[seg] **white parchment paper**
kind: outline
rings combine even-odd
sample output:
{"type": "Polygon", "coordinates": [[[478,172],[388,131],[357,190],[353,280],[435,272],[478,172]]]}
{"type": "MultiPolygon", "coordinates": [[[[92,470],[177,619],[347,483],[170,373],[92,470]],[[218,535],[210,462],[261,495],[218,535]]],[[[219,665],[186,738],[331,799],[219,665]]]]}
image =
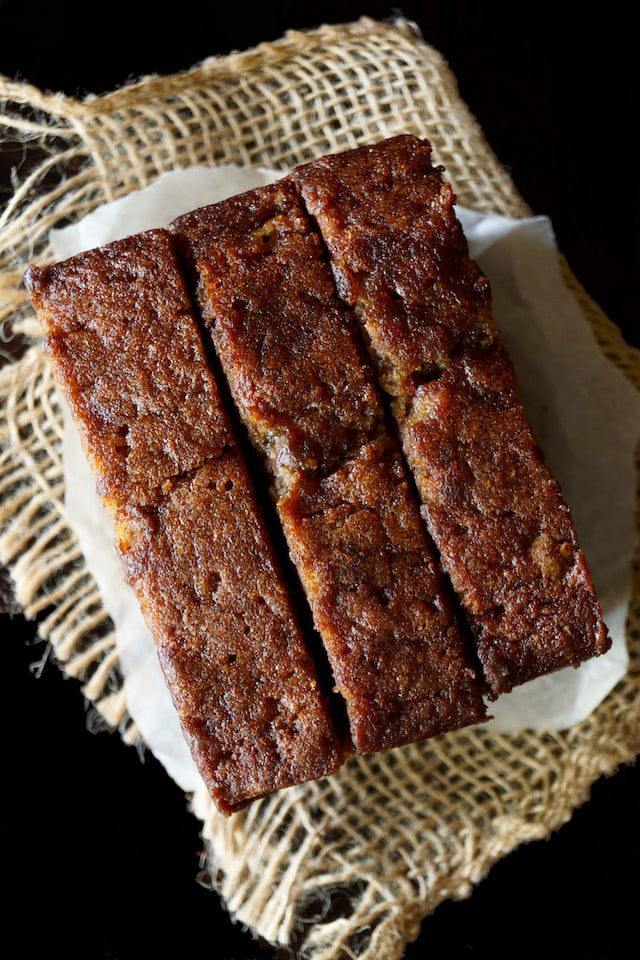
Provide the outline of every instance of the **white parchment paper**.
{"type": "MultiPolygon", "coordinates": [[[[489,706],[494,718],[489,725],[508,733],[524,728],[563,729],[587,717],[625,673],[628,663],[625,634],[636,533],[635,509],[636,485],[635,452],[640,426],[640,395],[618,369],[604,357],[576,301],[562,281],[552,226],[545,216],[518,221],[457,208],[472,252],[491,281],[496,321],[511,353],[527,413],[553,472],[563,486],[614,643],[607,655],[524,685],[489,706]]],[[[113,543],[113,528],[95,493],[95,482],[81,450],[75,430],[68,415],[63,440],[68,515],[115,624],[130,713],[146,743],[183,790],[194,790],[201,781],[185,744],[163,679],[154,648],[131,589],[125,584],[113,543]]],[[[145,229],[167,225],[175,217],[194,208],[277,179],[278,172],[227,167],[195,168],[163,174],[153,185],[96,209],[79,223],[51,233],[51,241],[56,260],[145,229]]]]}

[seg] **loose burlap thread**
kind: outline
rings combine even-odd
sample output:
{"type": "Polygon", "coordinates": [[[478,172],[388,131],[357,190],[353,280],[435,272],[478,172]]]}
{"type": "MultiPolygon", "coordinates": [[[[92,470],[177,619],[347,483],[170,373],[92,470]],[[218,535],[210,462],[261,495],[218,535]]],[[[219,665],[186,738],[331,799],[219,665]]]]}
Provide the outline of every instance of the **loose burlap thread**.
{"type": "MultiPolygon", "coordinates": [[[[76,221],[99,205],[150,184],[165,171],[201,164],[237,163],[283,170],[316,156],[406,131],[430,138],[461,203],[471,208],[517,217],[530,213],[459,94],[455,80],[440,54],[403,18],[384,24],[367,19],[294,33],[251,50],[208,60],[172,77],[151,76],[106,94],[79,101],[0,78],[2,148],[15,150],[15,179],[0,221],[0,325],[7,348],[0,376],[0,560],[10,572],[18,608],[33,621],[65,674],[78,678],[97,718],[131,744],[140,743],[140,735],[127,710],[126,683],[120,672],[114,627],[66,517],[62,453],[62,411],[21,279],[27,262],[50,260],[49,228],[76,221]]],[[[506,735],[483,729],[464,731],[372,757],[356,757],[332,778],[280,792],[227,819],[217,813],[204,791],[186,800],[201,823],[206,852],[202,873],[228,905],[231,916],[259,936],[310,960],[396,960],[418,933],[421,920],[446,898],[465,898],[496,861],[523,842],[548,836],[587,798],[594,781],[640,753],[638,588],[636,575],[628,622],[629,672],[589,719],[568,730],[506,735]]],[[[562,262],[563,273],[605,353],[640,388],[639,359],[562,262]]]]}

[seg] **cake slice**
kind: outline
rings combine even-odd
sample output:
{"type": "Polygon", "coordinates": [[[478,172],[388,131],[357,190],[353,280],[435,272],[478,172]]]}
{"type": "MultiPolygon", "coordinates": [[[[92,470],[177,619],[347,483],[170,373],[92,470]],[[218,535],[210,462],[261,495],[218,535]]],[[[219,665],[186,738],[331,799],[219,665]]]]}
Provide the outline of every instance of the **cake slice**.
{"type": "Polygon", "coordinates": [[[489,283],[469,256],[466,241],[454,211],[454,196],[439,167],[432,166],[430,144],[405,135],[303,164],[292,173],[309,213],[314,219],[328,250],[339,296],[353,308],[397,424],[404,452],[423,502],[423,512],[441,559],[470,625],[491,697],[536,677],[604,652],[610,644],[585,559],[578,545],[569,510],[533,436],[518,395],[513,369],[492,317],[489,283]]]}
{"type": "Polygon", "coordinates": [[[136,592],[157,647],[159,658],[187,741],[202,776],[219,808],[228,814],[260,795],[333,772],[342,763],[342,751],[258,506],[256,494],[209,365],[170,233],[161,229],[137,235],[46,268],[30,267],[24,280],[43,327],[45,348],[97,477],[97,489],[115,521],[117,545],[127,578],[136,592]]]}
{"type": "Polygon", "coordinates": [[[320,241],[304,213],[292,180],[286,179],[192,212],[174,222],[173,227],[194,279],[194,294],[241,418],[267,472],[285,536],[327,652],[336,686],[345,700],[353,744],[360,754],[395,747],[482,720],[486,716],[480,688],[444,579],[438,569],[417,500],[407,478],[398,443],[388,429],[370,361],[362,347],[353,317],[338,301],[320,241]]]}

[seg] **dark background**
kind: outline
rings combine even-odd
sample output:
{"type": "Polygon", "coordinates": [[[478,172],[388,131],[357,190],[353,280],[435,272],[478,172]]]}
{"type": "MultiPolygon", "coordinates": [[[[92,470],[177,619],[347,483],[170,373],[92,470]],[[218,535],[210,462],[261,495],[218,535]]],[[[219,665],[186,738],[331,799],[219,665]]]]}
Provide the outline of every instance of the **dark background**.
{"type": "MultiPolygon", "coordinates": [[[[561,248],[582,284],[635,346],[640,346],[638,303],[638,94],[635,26],[621,4],[609,3],[568,15],[561,4],[406,3],[398,8],[379,2],[292,3],[203,5],[185,1],[170,7],[116,0],[98,8],[86,3],[38,4],[0,0],[0,74],[47,89],[77,96],[105,92],[141,75],[173,73],[206,57],[277,38],[287,29],[351,20],[363,14],[384,19],[398,10],[417,22],[425,38],[445,56],[456,75],[462,95],[482,125],[487,139],[534,211],[551,216],[561,248]]],[[[264,960],[274,953],[230,923],[215,895],[198,885],[199,825],[186,811],[185,799],[152,757],[141,759],[116,736],[87,731],[87,709],[76,682],[64,679],[52,661],[33,669],[47,651],[20,617],[1,617],[0,630],[5,658],[2,683],[3,783],[0,811],[1,870],[5,881],[3,941],[20,938],[10,956],[128,960],[168,956],[198,960],[264,960]]],[[[424,922],[419,940],[407,949],[406,958],[561,957],[567,960],[610,960],[636,956],[640,857],[640,767],[632,765],[595,784],[589,801],[551,839],[526,845],[500,862],[467,901],[444,904],[424,922]]],[[[8,171],[0,169],[0,189],[9,185],[8,171]]]]}

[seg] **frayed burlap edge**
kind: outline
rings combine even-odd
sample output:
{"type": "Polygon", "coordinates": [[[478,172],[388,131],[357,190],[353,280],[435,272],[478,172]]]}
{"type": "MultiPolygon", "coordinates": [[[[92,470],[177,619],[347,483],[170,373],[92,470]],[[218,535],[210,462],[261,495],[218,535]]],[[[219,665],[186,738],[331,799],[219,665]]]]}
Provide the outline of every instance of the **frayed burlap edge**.
{"type": "MultiPolygon", "coordinates": [[[[62,420],[56,392],[21,281],[26,262],[50,260],[49,227],[78,219],[99,205],[153,182],[163,171],[199,164],[235,163],[284,169],[315,156],[406,131],[429,137],[462,204],[515,217],[530,213],[460,97],[454,78],[443,60],[405,19],[383,24],[365,18],[354,23],[289,33],[278,42],[205,62],[172,77],[148,77],[113,92],[79,101],[0,78],[3,140],[17,148],[13,190],[0,219],[0,327],[8,344],[6,361],[0,372],[0,560],[11,574],[18,603],[66,673],[77,678],[100,719],[132,744],[141,740],[129,715],[113,627],[66,518],[61,453],[62,420]]],[[[263,938],[310,960],[396,960],[419,931],[420,921],[445,899],[466,897],[497,860],[525,841],[543,838],[571,817],[597,778],[634,759],[640,750],[638,591],[636,581],[628,624],[629,674],[585,722],[567,731],[505,736],[481,730],[466,731],[369,758],[355,758],[334,777],[273,795],[231,818],[220,817],[203,791],[187,800],[201,822],[206,849],[202,875],[224,899],[233,918],[263,938]]],[[[562,271],[605,353],[640,388],[639,358],[582,289],[563,260],[562,271]]]]}

